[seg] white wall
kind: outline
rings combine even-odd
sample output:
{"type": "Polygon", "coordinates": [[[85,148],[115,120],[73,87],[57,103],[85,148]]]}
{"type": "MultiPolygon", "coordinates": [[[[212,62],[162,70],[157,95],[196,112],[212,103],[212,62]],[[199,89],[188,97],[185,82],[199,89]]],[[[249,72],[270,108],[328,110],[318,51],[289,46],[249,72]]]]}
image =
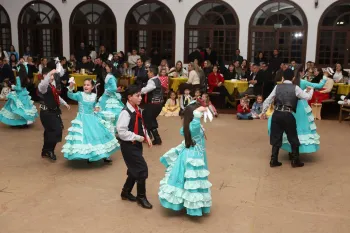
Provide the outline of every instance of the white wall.
{"type": "MultiPolygon", "coordinates": [[[[319,0],[319,4],[318,8],[314,8],[314,0],[294,0],[304,11],[307,18],[308,26],[307,44],[306,61],[315,59],[317,39],[317,32],[319,19],[326,8],[336,0],[319,0]]],[[[182,0],[182,3],[177,0],[160,0],[170,8],[175,18],[176,26],[175,60],[183,60],[184,56],[184,25],[187,14],[194,5],[200,1],[196,0],[182,0]]],[[[236,12],[238,16],[240,24],[239,45],[242,56],[247,57],[248,43],[248,30],[250,17],[258,6],[264,2],[264,0],[226,0],[236,12]]],[[[125,19],[128,12],[133,5],[139,1],[135,0],[102,0],[113,10],[117,23],[117,46],[118,50],[124,50],[124,29],[125,19]]],[[[65,4],[60,0],[45,0],[54,6],[61,16],[63,28],[63,51],[65,56],[69,56],[69,22],[70,16],[75,6],[82,2],[81,0],[68,0],[65,4]]],[[[29,0],[0,0],[0,4],[7,10],[11,21],[12,33],[12,42],[18,50],[18,43],[17,22],[20,11],[24,5],[31,1],[29,0]]]]}

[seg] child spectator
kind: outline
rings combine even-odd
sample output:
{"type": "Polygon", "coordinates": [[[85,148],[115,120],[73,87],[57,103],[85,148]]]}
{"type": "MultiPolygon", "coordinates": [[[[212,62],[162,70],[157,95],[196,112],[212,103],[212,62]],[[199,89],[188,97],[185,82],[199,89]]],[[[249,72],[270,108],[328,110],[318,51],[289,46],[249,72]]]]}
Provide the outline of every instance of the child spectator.
{"type": "Polygon", "coordinates": [[[189,105],[192,100],[192,98],[190,94],[190,90],[187,88],[186,88],[183,95],[181,95],[180,102],[180,106],[181,110],[180,111],[180,115],[182,114],[186,106],[189,105]]]}
{"type": "Polygon", "coordinates": [[[239,120],[243,119],[244,120],[251,120],[253,119],[252,114],[249,108],[249,99],[246,97],[245,97],[240,100],[240,104],[237,107],[237,119],[239,120]]]}
{"type": "Polygon", "coordinates": [[[200,89],[197,88],[195,91],[195,96],[192,98],[195,100],[199,99],[200,97],[201,99],[201,93],[200,89]]]}
{"type": "Polygon", "coordinates": [[[180,109],[179,102],[177,98],[176,93],[172,91],[170,91],[170,98],[166,101],[165,105],[162,109],[161,113],[159,114],[162,116],[170,117],[171,116],[179,116],[180,109]]]}
{"type": "Polygon", "coordinates": [[[203,93],[205,94],[202,94],[202,99],[206,104],[206,105],[216,118],[217,116],[218,118],[218,114],[216,109],[210,100],[209,95],[207,93],[203,93]]]}
{"type": "Polygon", "coordinates": [[[251,110],[252,116],[255,119],[259,119],[262,112],[263,106],[263,97],[260,95],[258,95],[256,101],[253,105],[251,110]]]}
{"type": "Polygon", "coordinates": [[[169,91],[169,80],[167,74],[166,69],[163,68],[160,72],[160,76],[159,77],[162,87],[164,93],[168,93],[169,91]]]}
{"type": "Polygon", "coordinates": [[[5,79],[2,85],[3,87],[1,91],[0,98],[2,100],[6,100],[7,98],[7,96],[11,91],[9,79],[5,79]]]}

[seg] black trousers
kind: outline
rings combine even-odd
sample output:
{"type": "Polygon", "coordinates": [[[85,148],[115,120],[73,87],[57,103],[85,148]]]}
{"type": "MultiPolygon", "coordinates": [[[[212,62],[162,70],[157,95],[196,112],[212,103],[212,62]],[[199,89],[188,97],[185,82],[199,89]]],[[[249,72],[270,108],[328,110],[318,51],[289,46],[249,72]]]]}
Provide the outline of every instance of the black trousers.
{"type": "Polygon", "coordinates": [[[162,104],[145,104],[145,106],[143,112],[143,117],[145,125],[148,131],[149,130],[153,130],[158,128],[158,125],[157,118],[160,113],[162,109],[162,104]]]}
{"type": "Polygon", "coordinates": [[[232,97],[231,96],[227,90],[225,86],[221,85],[223,86],[217,87],[216,87],[212,90],[215,92],[219,92],[221,96],[227,97],[231,100],[232,97]]]}
{"type": "Polygon", "coordinates": [[[59,112],[46,110],[41,110],[40,113],[40,119],[42,124],[44,128],[44,144],[42,150],[42,152],[54,152],[57,143],[62,141],[62,136],[63,124],[59,112]]]}
{"type": "Polygon", "coordinates": [[[138,181],[140,180],[144,180],[148,178],[148,167],[146,162],[143,156],[143,148],[142,143],[138,142],[126,142],[120,141],[122,155],[124,160],[127,167],[127,174],[130,180],[138,181]]]}
{"type": "Polygon", "coordinates": [[[272,146],[279,147],[279,149],[282,145],[283,133],[285,132],[287,136],[288,140],[292,147],[299,147],[300,145],[299,139],[298,139],[296,122],[295,118],[292,113],[288,112],[277,111],[275,110],[272,116],[271,127],[270,139],[270,143],[272,146]]]}

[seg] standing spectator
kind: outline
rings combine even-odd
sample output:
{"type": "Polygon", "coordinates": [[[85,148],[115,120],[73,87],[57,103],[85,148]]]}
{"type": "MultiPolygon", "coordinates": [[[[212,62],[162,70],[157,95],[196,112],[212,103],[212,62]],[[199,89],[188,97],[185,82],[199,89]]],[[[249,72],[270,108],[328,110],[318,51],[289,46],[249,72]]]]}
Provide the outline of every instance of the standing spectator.
{"type": "Polygon", "coordinates": [[[283,63],[283,59],[279,56],[279,52],[276,48],[273,52],[273,56],[270,60],[269,65],[269,67],[273,75],[274,76],[275,76],[277,71],[279,70],[281,63],[283,63]]]}
{"type": "Polygon", "coordinates": [[[271,72],[271,71],[266,63],[261,63],[261,73],[263,81],[263,97],[264,99],[268,97],[272,91],[274,87],[275,83],[274,82],[274,77],[271,72]]]}
{"type": "Polygon", "coordinates": [[[93,45],[91,43],[89,46],[89,51],[90,51],[89,55],[91,58],[91,59],[93,63],[96,58],[97,58],[97,54],[93,45]]]}
{"type": "Polygon", "coordinates": [[[265,57],[263,52],[261,51],[259,51],[257,55],[254,59],[254,63],[257,64],[261,65],[259,64],[263,62],[266,63],[267,63],[267,59],[265,57]]]}
{"type": "Polygon", "coordinates": [[[29,46],[26,47],[26,48],[23,56],[26,57],[31,57],[32,55],[31,51],[29,46]]]}
{"type": "Polygon", "coordinates": [[[109,54],[108,53],[106,50],[105,46],[103,45],[101,45],[99,51],[99,57],[100,57],[102,61],[106,62],[108,59],[109,54]]]}
{"type": "Polygon", "coordinates": [[[163,69],[158,73],[160,73],[159,78],[160,81],[162,86],[163,92],[164,93],[166,93],[166,95],[169,91],[169,80],[165,69],[163,69]]]}
{"type": "Polygon", "coordinates": [[[138,50],[134,49],[133,48],[132,53],[128,58],[128,62],[131,69],[132,69],[137,66],[137,60],[141,58],[140,57],[137,53],[137,51],[138,50]]]}
{"type": "Polygon", "coordinates": [[[145,87],[149,79],[147,71],[140,57],[138,60],[137,58],[137,65],[134,69],[135,73],[135,80],[136,78],[135,84],[142,88],[143,87],[145,87]]]}
{"type": "Polygon", "coordinates": [[[97,83],[99,83],[100,84],[98,88],[97,95],[98,99],[104,92],[104,83],[105,85],[104,79],[102,63],[102,61],[98,56],[95,60],[95,65],[93,70],[93,74],[96,75],[97,83]]]}
{"type": "Polygon", "coordinates": [[[139,51],[139,54],[142,61],[144,63],[149,59],[147,55],[146,54],[146,48],[145,47],[141,47],[139,51]]]}
{"type": "Polygon", "coordinates": [[[153,48],[155,49],[152,49],[151,55],[150,59],[151,57],[151,63],[152,65],[157,67],[159,66],[161,61],[161,57],[157,48],[153,48]]]}
{"type": "Polygon", "coordinates": [[[75,54],[76,56],[76,58],[79,64],[81,62],[83,57],[88,55],[88,51],[86,50],[84,42],[81,42],[80,44],[80,48],[78,49],[77,50],[75,54]]]}
{"type": "Polygon", "coordinates": [[[201,53],[201,47],[198,46],[193,52],[188,55],[188,62],[194,62],[195,59],[197,59],[200,65],[201,64],[202,64],[203,61],[201,53]]]}
{"type": "Polygon", "coordinates": [[[206,48],[205,60],[209,60],[210,61],[212,65],[217,64],[217,55],[216,51],[215,51],[211,49],[213,48],[210,47],[206,48]]]}
{"type": "Polygon", "coordinates": [[[243,60],[243,58],[240,54],[240,49],[236,49],[235,54],[233,57],[233,61],[236,62],[234,61],[239,61],[239,64],[242,64],[243,60]]]}
{"type": "Polygon", "coordinates": [[[15,55],[16,59],[17,62],[19,59],[19,55],[16,51],[14,46],[12,44],[10,47],[10,52],[9,50],[8,54],[10,57],[13,53],[15,55]]]}

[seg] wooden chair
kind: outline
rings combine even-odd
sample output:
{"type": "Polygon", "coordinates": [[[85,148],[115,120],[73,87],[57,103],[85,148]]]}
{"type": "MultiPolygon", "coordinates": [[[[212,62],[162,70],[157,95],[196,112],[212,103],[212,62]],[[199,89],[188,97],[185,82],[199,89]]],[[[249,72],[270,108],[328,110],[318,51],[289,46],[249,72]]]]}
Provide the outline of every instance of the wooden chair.
{"type": "Polygon", "coordinates": [[[348,112],[350,115],[350,105],[342,105],[340,106],[339,119],[339,123],[341,123],[343,119],[343,112],[348,112]]]}

